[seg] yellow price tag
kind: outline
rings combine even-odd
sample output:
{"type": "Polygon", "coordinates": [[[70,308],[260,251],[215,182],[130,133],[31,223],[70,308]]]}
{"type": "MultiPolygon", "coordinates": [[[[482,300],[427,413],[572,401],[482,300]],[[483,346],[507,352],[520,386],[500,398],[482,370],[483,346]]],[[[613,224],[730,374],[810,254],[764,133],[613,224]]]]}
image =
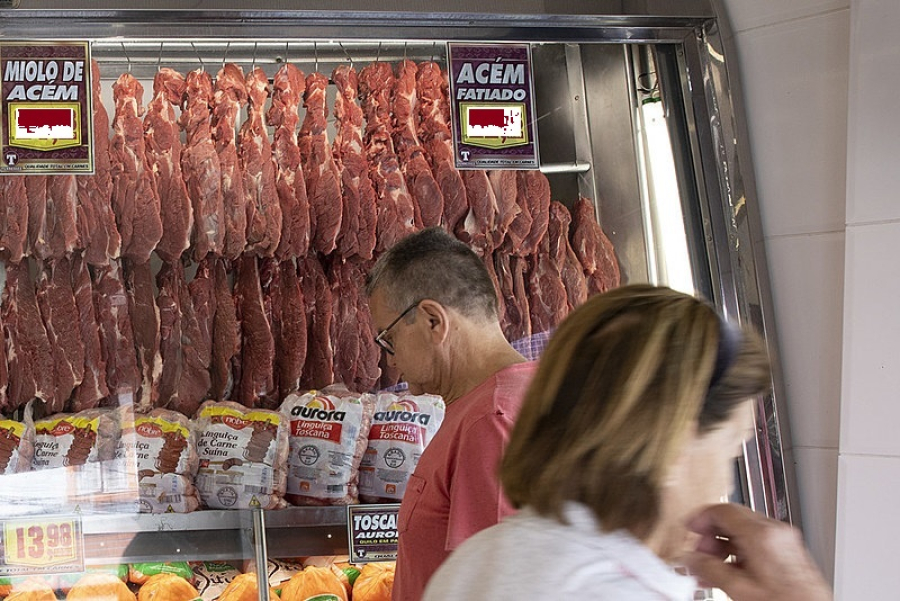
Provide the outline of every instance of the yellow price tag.
{"type": "Polygon", "coordinates": [[[4,566],[0,566],[0,571],[9,574],[30,572],[32,568],[39,568],[42,572],[76,571],[83,570],[84,563],[83,542],[80,519],[76,518],[37,519],[5,520],[3,527],[4,566]]]}

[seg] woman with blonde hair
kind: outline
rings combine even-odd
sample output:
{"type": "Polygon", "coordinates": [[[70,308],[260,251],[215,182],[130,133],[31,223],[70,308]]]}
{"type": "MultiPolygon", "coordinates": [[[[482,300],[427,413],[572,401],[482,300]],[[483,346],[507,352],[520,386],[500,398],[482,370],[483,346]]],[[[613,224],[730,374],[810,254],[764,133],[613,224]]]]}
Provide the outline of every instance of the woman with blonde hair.
{"type": "MultiPolygon", "coordinates": [[[[468,540],[452,554],[430,582],[424,599],[659,599],[690,600],[698,584],[694,578],[679,574],[669,566],[686,559],[691,567],[705,565],[686,556],[699,542],[688,525],[706,505],[719,502],[733,483],[733,463],[753,429],[753,399],[769,389],[770,373],[766,351],[758,336],[721,319],[707,303],[667,288],[633,284],[589,299],[560,325],[545,351],[516,423],[499,471],[505,493],[520,512],[468,540]]],[[[726,526],[705,521],[698,555],[707,558],[743,551],[738,540],[729,544],[717,535],[726,526]]],[[[804,596],[803,590],[782,591],[786,596],[769,595],[771,588],[743,598],[827,599],[827,589],[819,578],[819,596],[804,596]]]]}

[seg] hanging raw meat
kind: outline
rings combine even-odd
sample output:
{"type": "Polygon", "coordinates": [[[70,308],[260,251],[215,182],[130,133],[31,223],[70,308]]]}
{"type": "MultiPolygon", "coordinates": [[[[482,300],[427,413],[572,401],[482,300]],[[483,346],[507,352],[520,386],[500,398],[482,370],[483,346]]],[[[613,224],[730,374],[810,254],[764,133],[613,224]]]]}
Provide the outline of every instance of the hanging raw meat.
{"type": "Polygon", "coordinates": [[[183,252],[189,248],[191,232],[193,228],[193,213],[181,167],[182,144],[173,106],[180,106],[186,89],[185,79],[182,74],[168,68],[160,68],[154,79],[154,97],[148,105],[144,121],[144,137],[148,162],[156,178],[156,184],[160,199],[160,215],[163,226],[162,236],[155,250],[164,261],[178,261],[183,252]]]}
{"type": "Polygon", "coordinates": [[[72,286],[72,265],[70,259],[62,258],[51,261],[43,267],[39,275],[37,285],[37,299],[53,359],[55,387],[55,395],[60,408],[69,399],[73,391],[83,380],[85,363],[85,350],[79,327],[79,314],[72,286]]]}
{"type": "Polygon", "coordinates": [[[418,133],[432,167],[433,174],[442,192],[443,204],[442,224],[450,233],[455,232],[459,223],[468,213],[469,208],[464,183],[459,172],[455,167],[452,149],[452,136],[449,119],[449,104],[447,98],[447,81],[438,64],[434,62],[419,63],[416,82],[418,105],[418,133]]]}
{"type": "Polygon", "coordinates": [[[312,254],[297,261],[298,274],[306,308],[308,340],[306,358],[301,379],[301,387],[309,389],[323,388],[334,381],[334,354],[331,338],[331,324],[333,317],[333,301],[328,279],[319,260],[312,254]]]}
{"type": "Polygon", "coordinates": [[[556,327],[568,313],[568,299],[567,292],[562,280],[560,269],[551,256],[549,237],[545,235],[536,253],[529,258],[530,268],[526,285],[528,293],[531,328],[533,333],[547,332],[556,327]]]}
{"type": "Polygon", "coordinates": [[[159,381],[158,406],[163,407],[178,406],[178,384],[181,380],[183,368],[182,317],[180,302],[180,286],[188,286],[184,280],[184,270],[180,261],[163,264],[156,277],[158,290],[156,301],[160,322],[160,354],[162,361],[162,369],[159,381]]]}
{"type": "Polygon", "coordinates": [[[264,107],[269,94],[268,79],[262,69],[256,68],[247,75],[245,82],[249,99],[247,119],[242,126],[240,133],[240,160],[247,197],[247,251],[265,257],[272,257],[279,244],[282,228],[282,214],[276,186],[275,166],[265,120],[264,107]]]}
{"type": "Polygon", "coordinates": [[[333,308],[330,334],[334,351],[333,371],[335,381],[351,387],[356,379],[356,371],[360,353],[360,340],[359,321],[357,315],[357,299],[359,295],[358,284],[352,276],[352,268],[337,257],[332,263],[328,272],[330,283],[333,308]]]}
{"type": "Polygon", "coordinates": [[[504,319],[502,323],[504,334],[510,342],[531,336],[531,331],[528,298],[524,283],[525,261],[501,251],[496,251],[494,255],[495,267],[500,284],[501,296],[504,302],[504,319]]]}
{"type": "Polygon", "coordinates": [[[223,223],[219,224],[224,228],[222,255],[231,260],[236,259],[244,250],[247,245],[248,196],[246,191],[238,153],[237,125],[241,107],[247,103],[247,92],[243,70],[237,65],[227,62],[218,72],[215,83],[215,92],[212,102],[212,134],[219,159],[223,202],[223,223]]]}
{"type": "MultiPolygon", "coordinates": [[[[259,258],[258,265],[263,306],[266,318],[270,326],[274,348],[273,368],[272,373],[273,389],[276,393],[279,389],[279,371],[275,363],[280,352],[282,305],[281,274],[278,261],[271,257],[259,258]]],[[[279,399],[276,394],[262,398],[260,406],[267,409],[271,409],[277,406],[279,399]]]]}
{"type": "Polygon", "coordinates": [[[235,287],[235,296],[242,335],[241,364],[241,375],[237,397],[240,403],[247,407],[257,407],[267,405],[275,396],[273,366],[275,349],[271,328],[265,309],[256,257],[245,254],[239,259],[235,287]]]}
{"type": "Polygon", "coordinates": [[[28,210],[28,220],[26,254],[38,257],[46,257],[50,254],[49,250],[48,235],[46,229],[47,223],[46,219],[48,186],[49,176],[41,175],[24,176],[28,210]]]}
{"type": "Polygon", "coordinates": [[[482,255],[492,252],[495,242],[494,235],[497,230],[499,212],[496,195],[485,171],[481,170],[465,170],[461,172],[469,205],[469,210],[464,220],[458,223],[455,234],[460,240],[468,244],[482,255]]]}
{"type": "Polygon", "coordinates": [[[35,285],[29,274],[28,262],[7,265],[5,286],[2,297],[2,321],[5,331],[6,351],[9,370],[8,405],[12,410],[37,397],[44,401],[47,414],[62,411],[63,403],[55,395],[54,366],[53,357],[36,298],[35,285]]]}
{"type": "Polygon", "coordinates": [[[552,201],[550,209],[550,218],[547,236],[550,247],[550,254],[552,259],[558,267],[566,290],[568,307],[570,311],[587,300],[588,292],[583,269],[569,243],[569,228],[572,218],[567,208],[558,201],[552,201]]]}
{"type": "Polygon", "coordinates": [[[160,214],[160,201],[153,174],[147,161],[141,117],[143,113],[142,101],[143,87],[130,73],[123,73],[112,87],[115,101],[114,133],[111,148],[113,187],[112,203],[122,241],[122,255],[138,263],[147,261],[162,236],[162,224],[160,214]]]}
{"type": "Polygon", "coordinates": [[[77,179],[77,224],[80,241],[80,245],[84,250],[84,258],[90,265],[104,265],[111,259],[119,258],[121,251],[121,238],[118,231],[112,206],[112,170],[109,134],[110,127],[109,118],[101,100],[101,83],[98,63],[92,59],[93,137],[95,168],[95,174],[91,176],[80,175],[77,179]]]}
{"type": "Polygon", "coordinates": [[[406,182],[421,219],[421,227],[440,226],[443,216],[444,204],[443,195],[425,155],[425,151],[418,138],[416,121],[418,105],[416,86],[417,68],[413,61],[405,60],[399,64],[393,96],[393,116],[394,122],[393,139],[406,182]]]}
{"type": "Polygon", "coordinates": [[[215,260],[215,256],[209,255],[199,264],[194,279],[187,285],[182,285],[183,279],[178,280],[179,303],[181,310],[182,358],[183,362],[181,379],[178,384],[177,404],[169,402],[168,407],[189,416],[194,414],[199,406],[206,398],[211,386],[211,377],[209,371],[212,353],[211,347],[212,341],[212,315],[215,310],[213,291],[210,269],[210,263],[215,260]]]}
{"type": "Polygon", "coordinates": [[[489,275],[493,285],[497,302],[497,313],[499,322],[503,323],[505,316],[505,300],[502,291],[501,286],[497,272],[495,268],[493,254],[489,252],[481,257],[482,261],[489,275]]]}
{"type": "MultiPolygon", "coordinates": [[[[231,397],[235,379],[232,373],[234,364],[240,356],[240,327],[237,317],[235,303],[229,283],[224,259],[220,259],[215,262],[213,278],[216,309],[213,324],[213,338],[211,371],[212,387],[210,393],[211,398],[217,401],[224,400],[231,397]]],[[[305,337],[303,343],[305,347],[305,337]]]]}
{"type": "Polygon", "coordinates": [[[327,124],[326,89],[329,80],[321,73],[309,73],[306,78],[306,87],[304,97],[304,106],[307,111],[297,138],[302,159],[307,191],[310,207],[311,235],[310,242],[312,248],[324,254],[329,254],[335,249],[340,231],[343,211],[340,185],[340,174],[334,162],[326,131],[327,124]]]}
{"type": "Polygon", "coordinates": [[[304,296],[301,289],[296,267],[293,261],[283,261],[280,265],[280,316],[276,339],[276,372],[281,400],[290,393],[298,390],[307,353],[307,342],[308,338],[304,296]]]}
{"type": "Polygon", "coordinates": [[[374,328],[368,302],[362,292],[370,265],[361,261],[352,261],[347,264],[352,270],[350,277],[356,282],[359,292],[357,296],[357,330],[360,341],[360,349],[358,362],[356,368],[356,377],[353,389],[360,392],[366,392],[374,389],[381,375],[379,364],[382,353],[381,349],[374,341],[373,336],[374,328]]]}
{"type": "Polygon", "coordinates": [[[282,228],[280,241],[274,255],[281,261],[306,255],[309,248],[310,222],[310,210],[301,158],[296,136],[299,119],[298,109],[305,89],[304,73],[292,65],[285,62],[274,77],[272,102],[267,115],[268,122],[275,128],[273,138],[273,150],[277,167],[276,184],[282,215],[282,228]]]}
{"type": "Polygon", "coordinates": [[[182,151],[181,164],[184,177],[193,208],[194,230],[192,235],[193,255],[196,260],[202,260],[209,252],[220,253],[224,248],[225,226],[221,166],[211,134],[210,106],[213,96],[211,77],[205,71],[198,70],[188,73],[186,79],[186,102],[179,121],[186,134],[186,142],[182,151]]]}
{"type": "Polygon", "coordinates": [[[72,253],[78,245],[78,230],[76,222],[77,202],[77,178],[73,175],[56,175],[48,177],[46,211],[46,222],[45,230],[47,238],[45,252],[40,254],[35,251],[35,256],[40,259],[60,259],[72,253]]]}
{"type": "Polygon", "coordinates": [[[93,301],[93,292],[91,279],[86,260],[76,254],[73,258],[72,275],[72,283],[78,315],[78,325],[80,336],[84,349],[84,367],[82,382],[75,390],[69,405],[66,410],[75,413],[96,407],[109,393],[106,381],[106,366],[102,356],[98,319],[93,301]]]}
{"type": "Polygon", "coordinates": [[[23,259],[26,253],[28,232],[28,201],[24,177],[1,177],[0,182],[0,250],[4,259],[17,263],[23,259]]]}
{"type": "Polygon", "coordinates": [[[528,211],[532,219],[531,228],[517,252],[518,256],[527,256],[535,253],[547,232],[549,220],[549,210],[551,199],[549,182],[544,174],[536,170],[518,171],[518,186],[519,194],[523,194],[529,207],[528,211]]]}
{"type": "Polygon", "coordinates": [[[10,405],[8,393],[9,381],[9,371],[5,335],[5,329],[2,322],[2,314],[0,314],[0,414],[8,415],[16,409],[10,405]]]}
{"type": "Polygon", "coordinates": [[[421,218],[416,213],[416,207],[407,188],[392,141],[391,96],[395,77],[389,64],[377,62],[364,67],[359,76],[359,91],[366,120],[365,143],[370,177],[376,190],[377,222],[377,234],[376,251],[384,250],[392,246],[405,236],[421,226],[421,218]]]}
{"type": "Polygon", "coordinates": [[[487,172],[488,178],[492,186],[497,203],[497,217],[496,228],[491,235],[492,248],[500,248],[504,241],[511,224],[516,218],[521,210],[517,202],[517,170],[494,170],[487,172]]]}
{"type": "Polygon", "coordinates": [[[336,134],[334,144],[334,155],[341,174],[343,202],[342,231],[338,246],[339,253],[346,258],[357,255],[365,259],[371,259],[375,248],[377,231],[377,211],[375,190],[369,176],[362,136],[363,112],[358,103],[358,75],[350,65],[339,65],[332,74],[332,80],[338,90],[334,107],[336,134]]]}
{"type": "Polygon", "coordinates": [[[141,376],[141,384],[134,401],[135,410],[143,413],[155,408],[158,396],[159,380],[162,369],[162,360],[160,354],[160,318],[155,299],[153,287],[154,283],[149,261],[138,263],[124,259],[125,286],[128,298],[128,306],[132,322],[134,342],[137,353],[138,366],[141,376]]]}
{"type": "Polygon", "coordinates": [[[526,256],[531,249],[526,248],[526,240],[530,234],[534,219],[531,213],[531,204],[527,194],[525,171],[515,172],[517,181],[515,202],[518,208],[516,215],[509,225],[503,247],[504,251],[515,256],[526,256]]]}
{"type": "Polygon", "coordinates": [[[111,395],[128,395],[135,396],[141,384],[141,375],[138,367],[134,339],[132,321],[129,311],[129,304],[119,262],[113,259],[106,266],[94,268],[93,277],[93,299],[98,322],[101,347],[101,357],[106,366],[106,381],[111,395]]]}
{"type": "Polygon", "coordinates": [[[595,217],[594,205],[586,198],[582,197],[574,204],[573,215],[572,247],[584,270],[587,280],[589,294],[601,293],[620,285],[620,272],[613,245],[602,229],[595,217]]]}

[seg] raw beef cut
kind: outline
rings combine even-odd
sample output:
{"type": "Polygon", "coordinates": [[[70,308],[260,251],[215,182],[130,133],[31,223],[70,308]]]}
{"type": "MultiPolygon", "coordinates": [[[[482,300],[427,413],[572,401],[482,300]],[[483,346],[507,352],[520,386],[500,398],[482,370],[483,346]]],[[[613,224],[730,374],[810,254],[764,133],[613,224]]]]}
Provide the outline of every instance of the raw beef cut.
{"type": "Polygon", "coordinates": [[[244,250],[247,244],[247,205],[249,201],[245,187],[238,153],[237,124],[241,109],[247,102],[247,92],[244,74],[240,66],[227,62],[218,72],[215,83],[215,92],[212,102],[212,134],[219,159],[221,174],[221,187],[223,199],[223,219],[224,237],[222,255],[231,260],[236,259],[244,250]]]}
{"type": "Polygon", "coordinates": [[[330,285],[320,262],[315,255],[311,254],[297,261],[298,274],[302,293],[305,301],[308,338],[307,355],[301,379],[301,388],[310,389],[319,389],[331,384],[334,379],[334,354],[331,337],[331,324],[333,316],[333,302],[330,285]]]}
{"type": "Polygon", "coordinates": [[[550,245],[548,236],[544,236],[537,252],[529,258],[530,268],[526,285],[528,293],[531,328],[533,334],[547,332],[555,328],[568,313],[568,298],[566,289],[563,283],[559,267],[554,261],[550,253],[550,245]]]}
{"type": "Polygon", "coordinates": [[[443,216],[444,202],[440,187],[435,179],[425,154],[425,150],[419,141],[416,122],[418,103],[416,87],[417,67],[412,61],[404,60],[399,65],[393,96],[393,117],[395,124],[393,132],[393,139],[400,161],[406,182],[421,219],[420,227],[440,226],[443,216]]]}
{"type": "Polygon", "coordinates": [[[304,97],[304,105],[306,112],[299,134],[298,143],[302,159],[310,208],[311,232],[310,242],[312,248],[324,254],[329,254],[336,248],[337,238],[341,230],[342,212],[342,202],[340,184],[340,174],[334,162],[326,131],[327,123],[326,90],[328,79],[320,73],[309,73],[306,78],[306,87],[304,97]]]}
{"type": "Polygon", "coordinates": [[[216,308],[213,325],[213,339],[211,373],[212,387],[210,393],[211,398],[218,401],[230,398],[234,385],[234,378],[232,374],[233,363],[240,358],[240,326],[238,322],[235,306],[235,300],[232,295],[224,260],[219,258],[215,263],[213,276],[215,301],[216,308]]]}
{"type": "Polygon", "coordinates": [[[339,65],[331,75],[338,92],[334,108],[336,132],[334,144],[334,157],[341,173],[343,201],[342,232],[338,245],[338,252],[346,259],[356,255],[371,260],[376,243],[377,225],[377,210],[375,189],[369,177],[362,136],[363,112],[358,103],[358,75],[350,65],[339,65]]]}
{"type": "Polygon", "coordinates": [[[85,363],[85,351],[79,328],[79,313],[76,303],[72,286],[72,265],[69,259],[63,258],[48,262],[40,272],[37,287],[37,299],[54,363],[55,394],[61,406],[69,399],[73,391],[83,380],[85,363]]]}
{"type": "Polygon", "coordinates": [[[182,317],[180,303],[180,288],[187,286],[181,261],[171,263],[164,263],[157,275],[158,292],[156,301],[159,313],[160,325],[160,353],[162,361],[162,369],[159,382],[159,394],[158,403],[159,407],[178,406],[178,384],[182,377],[183,365],[182,329],[182,317]]]}
{"type": "Polygon", "coordinates": [[[513,170],[495,170],[487,172],[488,178],[492,186],[497,203],[497,217],[496,228],[491,234],[492,248],[499,248],[506,237],[511,224],[516,218],[521,210],[517,202],[517,172],[513,170]]]}
{"type": "Polygon", "coordinates": [[[516,203],[518,207],[518,211],[509,226],[503,247],[504,251],[515,256],[526,256],[531,249],[526,248],[526,241],[531,231],[534,219],[531,213],[532,207],[528,199],[524,171],[517,171],[516,176],[516,203]]]}
{"type": "MultiPolygon", "coordinates": [[[[268,257],[259,259],[258,265],[264,312],[270,327],[273,341],[275,357],[280,353],[282,305],[281,275],[278,262],[274,258],[268,257]]],[[[264,398],[260,406],[270,409],[279,401],[275,394],[264,398]]],[[[275,391],[279,391],[279,372],[277,365],[273,365],[272,377],[275,391]]],[[[273,362],[278,360],[273,358],[273,362]]]]}
{"type": "Polygon", "coordinates": [[[352,276],[352,267],[336,258],[332,263],[328,272],[331,288],[333,307],[331,330],[331,337],[334,354],[333,370],[335,382],[342,383],[349,387],[353,386],[356,379],[356,370],[360,353],[360,335],[357,311],[359,291],[358,284],[352,276]]]}
{"type": "Polygon", "coordinates": [[[126,258],[124,262],[125,286],[128,298],[128,306],[132,322],[134,342],[137,353],[138,368],[141,375],[141,384],[134,401],[135,410],[144,413],[154,408],[158,397],[159,381],[162,369],[162,360],[160,354],[160,318],[153,290],[153,277],[149,261],[138,264],[126,258]]]}
{"type": "Polygon", "coordinates": [[[264,108],[269,95],[268,78],[260,68],[256,68],[247,75],[245,82],[249,99],[248,116],[240,130],[240,161],[247,198],[247,251],[265,257],[273,256],[280,240],[282,229],[282,213],[276,185],[275,164],[266,126],[264,108]]]}
{"type": "MultiPolygon", "coordinates": [[[[5,329],[2,322],[2,314],[0,314],[0,414],[9,415],[15,408],[10,406],[8,393],[9,377],[9,369],[7,357],[5,334],[5,329]]],[[[0,474],[4,471],[0,466],[0,474]]],[[[0,432],[0,438],[2,438],[2,432],[0,432]]],[[[10,450],[10,457],[12,454],[12,450],[10,450]]],[[[0,420],[1,425],[3,420],[0,420]]]]}
{"type": "Polygon", "coordinates": [[[267,113],[268,122],[275,128],[273,139],[273,150],[277,167],[276,186],[282,213],[282,228],[280,240],[275,255],[281,261],[306,255],[309,248],[310,222],[310,209],[302,163],[296,136],[299,119],[298,109],[305,89],[304,73],[292,65],[285,62],[274,77],[272,103],[267,113]]]}
{"type": "Polygon", "coordinates": [[[196,260],[201,260],[210,252],[219,253],[224,249],[225,227],[221,166],[211,133],[210,105],[213,97],[212,80],[207,71],[198,70],[188,73],[186,79],[186,102],[179,122],[187,135],[181,158],[181,165],[193,210],[194,228],[192,237],[193,255],[196,260]]]}
{"type": "Polygon", "coordinates": [[[56,175],[48,177],[46,212],[47,223],[45,229],[47,237],[47,254],[43,256],[34,255],[41,259],[61,259],[73,252],[78,244],[78,230],[76,222],[77,204],[77,178],[73,175],[56,175]]]}
{"type": "Polygon", "coordinates": [[[532,219],[532,224],[529,232],[523,241],[516,254],[520,256],[527,256],[536,253],[539,245],[546,234],[549,221],[549,210],[551,199],[549,182],[544,174],[536,170],[518,171],[518,186],[519,194],[523,194],[529,208],[528,212],[532,219]]]}
{"type": "Polygon", "coordinates": [[[497,306],[497,314],[499,323],[503,323],[505,316],[505,304],[500,282],[495,268],[493,254],[488,253],[481,257],[483,263],[488,273],[493,284],[497,306]]]}
{"type": "Polygon", "coordinates": [[[179,302],[181,310],[181,325],[183,361],[182,376],[178,386],[177,404],[170,403],[167,407],[189,416],[194,414],[199,406],[206,398],[211,386],[211,377],[209,371],[212,353],[211,346],[211,314],[214,310],[212,287],[208,265],[215,258],[209,256],[200,264],[193,280],[186,286],[179,285],[179,302]]]}
{"type": "Polygon", "coordinates": [[[132,321],[129,311],[129,304],[119,262],[113,259],[104,267],[97,267],[93,272],[93,299],[98,322],[101,347],[101,357],[106,366],[106,380],[110,395],[128,395],[134,398],[141,384],[141,376],[138,366],[134,340],[132,321]]]}
{"type": "Polygon", "coordinates": [[[376,190],[377,222],[376,250],[380,251],[391,247],[402,238],[421,226],[421,217],[416,214],[416,207],[407,188],[392,141],[391,98],[395,78],[389,64],[378,62],[366,66],[359,74],[359,90],[366,121],[365,138],[366,152],[370,177],[376,190]]]}
{"type": "Polygon", "coordinates": [[[0,250],[4,259],[17,263],[23,259],[26,252],[28,232],[28,201],[24,177],[1,177],[0,182],[0,250]]]}
{"type": "Polygon", "coordinates": [[[469,203],[469,211],[464,220],[459,223],[455,232],[456,236],[462,241],[468,244],[480,254],[485,255],[493,251],[495,241],[494,237],[498,227],[498,221],[499,211],[496,196],[489,180],[486,172],[482,170],[465,170],[461,172],[466,191],[466,196],[469,203]]]}
{"type": "Polygon", "coordinates": [[[374,328],[367,298],[362,292],[365,284],[366,275],[371,267],[367,263],[359,261],[352,261],[347,264],[353,269],[350,275],[356,283],[360,292],[357,296],[357,330],[360,341],[360,351],[356,371],[356,377],[353,389],[362,392],[370,391],[374,389],[381,375],[379,364],[382,353],[381,349],[374,341],[373,334],[374,328]]]}
{"type": "Polygon", "coordinates": [[[570,311],[584,302],[587,298],[588,292],[583,269],[569,243],[569,228],[572,218],[567,208],[558,201],[552,201],[550,209],[550,218],[547,236],[550,247],[550,256],[559,269],[561,277],[567,292],[567,303],[570,311]]]}
{"type": "Polygon", "coordinates": [[[524,286],[524,261],[501,251],[495,251],[494,260],[505,311],[502,323],[504,335],[511,342],[530,336],[531,332],[527,293],[524,286]]]}
{"type": "Polygon", "coordinates": [[[160,199],[160,214],[163,226],[162,236],[155,250],[164,261],[179,260],[183,252],[189,248],[191,232],[193,228],[193,213],[181,167],[182,144],[173,106],[180,106],[186,89],[185,79],[182,74],[168,68],[160,68],[154,79],[154,97],[148,105],[144,121],[144,137],[148,162],[156,178],[156,184],[160,199]]]}
{"type": "Polygon", "coordinates": [[[271,327],[266,315],[256,257],[245,254],[239,259],[235,287],[235,296],[242,335],[241,370],[240,386],[236,396],[242,405],[249,407],[259,407],[267,404],[276,396],[273,368],[275,350],[271,327]]]}
{"type": "Polygon", "coordinates": [[[434,176],[440,187],[444,201],[442,223],[444,228],[454,233],[459,223],[468,213],[469,208],[464,183],[459,171],[455,168],[449,117],[449,105],[447,97],[448,82],[438,63],[432,62],[419,63],[416,82],[418,105],[418,135],[424,146],[433,171],[434,176]]]}
{"type": "Polygon", "coordinates": [[[95,174],[91,176],[81,176],[77,177],[78,191],[77,224],[80,241],[80,245],[84,250],[84,258],[90,265],[104,265],[111,259],[119,258],[121,251],[121,238],[117,229],[114,213],[112,209],[112,171],[109,134],[110,127],[109,118],[101,100],[101,83],[98,63],[92,59],[93,138],[95,165],[95,174]]]}
{"type": "Polygon", "coordinates": [[[112,87],[115,101],[114,134],[111,146],[113,188],[112,203],[122,241],[122,255],[138,263],[146,262],[162,237],[162,223],[160,215],[160,201],[153,173],[147,161],[141,117],[143,113],[142,101],[143,87],[130,73],[123,73],[112,87]]]}
{"type": "Polygon", "coordinates": [[[281,301],[280,312],[281,317],[276,340],[276,369],[280,398],[298,390],[307,352],[307,341],[308,337],[304,299],[295,264],[291,261],[285,261],[280,264],[281,301]]]}
{"type": "Polygon", "coordinates": [[[620,285],[620,272],[613,245],[603,231],[595,216],[594,204],[586,198],[582,197],[574,204],[573,215],[572,247],[584,270],[588,283],[589,294],[601,293],[620,285]]]}
{"type": "Polygon", "coordinates": [[[46,218],[48,187],[48,176],[41,175],[24,176],[28,210],[28,226],[27,233],[26,254],[40,258],[50,256],[46,227],[47,223],[46,218]]]}
{"type": "Polygon", "coordinates": [[[78,326],[84,350],[84,369],[82,382],[75,390],[67,410],[71,412],[77,412],[96,407],[109,393],[106,381],[106,367],[102,354],[98,321],[93,299],[93,291],[90,275],[85,258],[75,255],[73,259],[72,280],[75,301],[78,312],[78,326]]]}
{"type": "Polygon", "coordinates": [[[8,405],[12,409],[22,406],[35,397],[44,401],[47,414],[61,411],[64,403],[56,397],[53,357],[36,298],[35,285],[29,274],[28,262],[17,264],[7,265],[5,286],[2,297],[2,321],[5,332],[7,358],[9,370],[8,405]]]}

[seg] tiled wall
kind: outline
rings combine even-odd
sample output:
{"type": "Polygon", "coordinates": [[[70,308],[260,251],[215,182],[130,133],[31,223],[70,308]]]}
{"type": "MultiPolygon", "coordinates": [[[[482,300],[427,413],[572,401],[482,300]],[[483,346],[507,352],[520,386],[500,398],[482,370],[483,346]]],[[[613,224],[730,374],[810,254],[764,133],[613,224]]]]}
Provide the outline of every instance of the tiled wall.
{"type": "Polygon", "coordinates": [[[847,109],[850,33],[850,0],[724,0],[735,37],[771,279],[779,347],[799,489],[799,503],[806,541],[823,571],[831,578],[834,570],[836,509],[840,426],[846,197],[847,109]]]}
{"type": "Polygon", "coordinates": [[[897,259],[900,255],[900,100],[900,41],[896,34],[900,25],[900,4],[895,0],[852,0],[848,124],[847,194],[842,393],[835,587],[837,599],[900,599],[900,572],[896,561],[900,553],[900,513],[895,495],[900,491],[900,321],[900,270],[897,259]]]}

